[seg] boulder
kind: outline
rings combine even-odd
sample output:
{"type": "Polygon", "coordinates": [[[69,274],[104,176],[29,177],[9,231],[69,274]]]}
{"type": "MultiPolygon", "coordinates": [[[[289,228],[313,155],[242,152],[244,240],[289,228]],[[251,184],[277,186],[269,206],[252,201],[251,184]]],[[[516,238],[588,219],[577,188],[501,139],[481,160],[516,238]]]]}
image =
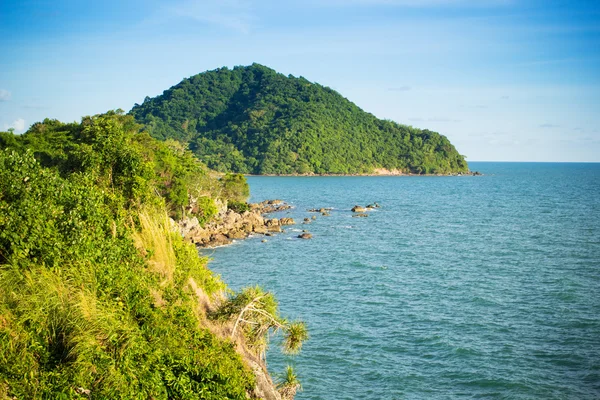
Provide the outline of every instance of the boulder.
{"type": "Polygon", "coordinates": [[[365,209],[367,208],[357,205],[355,205],[351,210],[352,212],[363,213],[368,210],[365,209]]]}
{"type": "Polygon", "coordinates": [[[265,226],[269,227],[280,226],[279,221],[277,218],[273,218],[271,219],[267,219],[265,222],[265,226]]]}
{"type": "Polygon", "coordinates": [[[231,243],[231,241],[229,238],[222,234],[215,234],[211,235],[210,240],[207,245],[210,246],[217,246],[226,245],[231,243]]]}
{"type": "Polygon", "coordinates": [[[359,213],[352,215],[352,217],[368,217],[368,214],[364,213],[359,213]]]}
{"type": "Polygon", "coordinates": [[[280,219],[279,220],[279,225],[283,226],[284,225],[294,225],[295,223],[294,219],[292,218],[282,218],[280,219]]]}
{"type": "Polygon", "coordinates": [[[252,224],[248,222],[245,222],[241,225],[240,230],[245,232],[248,234],[252,232],[253,230],[253,226],[252,224]]]}
{"type": "Polygon", "coordinates": [[[242,239],[246,238],[247,234],[247,233],[241,230],[234,230],[225,235],[230,239],[242,239]]]}
{"type": "Polygon", "coordinates": [[[255,233],[262,234],[266,234],[267,232],[267,227],[263,225],[255,225],[253,226],[253,230],[255,233]]]}
{"type": "Polygon", "coordinates": [[[310,239],[312,238],[312,234],[308,233],[309,232],[305,232],[303,233],[299,235],[298,234],[298,238],[303,239],[310,239]]]}

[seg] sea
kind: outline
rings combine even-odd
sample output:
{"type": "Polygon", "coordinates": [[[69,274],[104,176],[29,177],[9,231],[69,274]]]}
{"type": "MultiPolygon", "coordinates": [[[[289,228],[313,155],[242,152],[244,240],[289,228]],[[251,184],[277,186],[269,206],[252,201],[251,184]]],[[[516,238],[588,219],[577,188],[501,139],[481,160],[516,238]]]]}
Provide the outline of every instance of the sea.
{"type": "Polygon", "coordinates": [[[472,163],[468,165],[483,176],[275,177],[248,177],[252,202],[280,198],[294,207],[272,217],[293,217],[297,223],[274,237],[255,236],[226,247],[201,251],[212,258],[210,266],[234,290],[257,284],[277,295],[282,316],[307,322],[310,337],[296,357],[280,353],[280,335],[273,336],[267,358],[270,375],[280,380],[287,365],[292,365],[303,387],[295,399],[442,399],[465,398],[529,399],[600,399],[600,163],[472,163]],[[365,218],[354,218],[351,207],[376,203],[380,205],[365,218]],[[330,217],[306,210],[331,207],[330,217]],[[311,232],[312,240],[297,239],[302,230],[311,232]],[[318,218],[305,225],[301,221],[314,215],[318,218]]]}

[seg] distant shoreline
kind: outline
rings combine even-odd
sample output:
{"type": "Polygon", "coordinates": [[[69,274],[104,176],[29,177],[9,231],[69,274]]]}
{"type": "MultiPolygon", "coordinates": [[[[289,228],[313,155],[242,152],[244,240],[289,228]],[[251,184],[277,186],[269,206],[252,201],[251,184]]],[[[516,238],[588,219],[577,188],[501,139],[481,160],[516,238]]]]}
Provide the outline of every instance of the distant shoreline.
{"type": "Polygon", "coordinates": [[[469,171],[462,173],[436,174],[426,174],[404,173],[400,172],[396,173],[364,173],[344,174],[324,173],[318,174],[314,173],[298,174],[243,174],[247,177],[281,177],[382,177],[387,176],[389,177],[394,176],[417,177],[442,177],[457,176],[455,177],[464,176],[477,176],[484,175],[477,171],[469,171]]]}

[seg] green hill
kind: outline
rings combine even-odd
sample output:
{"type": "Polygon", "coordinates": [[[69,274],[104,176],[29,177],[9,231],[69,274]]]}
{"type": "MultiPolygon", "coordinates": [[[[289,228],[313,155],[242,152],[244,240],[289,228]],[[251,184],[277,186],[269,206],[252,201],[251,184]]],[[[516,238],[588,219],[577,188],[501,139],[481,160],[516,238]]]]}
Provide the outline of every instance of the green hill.
{"type": "Polygon", "coordinates": [[[155,98],[146,97],[142,105],[136,104],[130,112],[138,122],[144,124],[151,136],[161,139],[175,139],[189,145],[190,149],[211,168],[220,171],[260,174],[329,173],[336,174],[368,173],[377,168],[420,174],[464,172],[468,170],[467,163],[446,137],[435,132],[419,129],[380,119],[364,111],[332,89],[311,82],[302,77],[285,76],[258,63],[247,67],[223,68],[198,74],[182,81],[155,98]]]}

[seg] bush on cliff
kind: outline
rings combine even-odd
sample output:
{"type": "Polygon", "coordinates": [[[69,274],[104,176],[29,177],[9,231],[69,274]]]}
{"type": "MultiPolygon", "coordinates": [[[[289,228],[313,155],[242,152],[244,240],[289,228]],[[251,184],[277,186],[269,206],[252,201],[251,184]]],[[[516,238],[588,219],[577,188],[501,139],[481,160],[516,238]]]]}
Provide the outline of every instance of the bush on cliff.
{"type": "Polygon", "coordinates": [[[5,149],[0,151],[0,398],[83,398],[166,399],[170,398],[245,399],[254,392],[255,378],[228,338],[217,336],[203,323],[211,296],[224,290],[226,286],[207,269],[207,260],[199,257],[195,247],[172,232],[168,213],[184,212],[190,191],[207,195],[222,192],[224,186],[176,143],[160,143],[139,131],[132,119],[117,112],[83,118],[81,124],[64,124],[50,119],[34,125],[28,133],[18,137],[2,136],[5,149]]]}

